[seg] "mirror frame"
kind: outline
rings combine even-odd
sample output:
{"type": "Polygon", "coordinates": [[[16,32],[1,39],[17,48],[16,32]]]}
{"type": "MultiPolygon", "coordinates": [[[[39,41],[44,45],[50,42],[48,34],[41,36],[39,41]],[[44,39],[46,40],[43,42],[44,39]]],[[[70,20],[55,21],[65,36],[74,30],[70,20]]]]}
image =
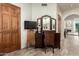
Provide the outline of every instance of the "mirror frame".
{"type": "MultiPolygon", "coordinates": [[[[46,15],[45,15],[41,17],[42,21],[44,17],[49,17],[50,19],[50,29],[46,31],[52,30],[52,31],[56,31],[56,19],[51,17],[52,16],[46,15]],[[55,28],[53,29],[52,28],[52,23],[53,25],[52,20],[52,19],[55,20],[55,26],[54,24],[55,28]]],[[[43,20],[42,22],[42,29],[43,27],[43,20]]],[[[41,29],[45,31],[47,30],[41,29]]]]}
{"type": "MultiPolygon", "coordinates": [[[[41,19],[41,32],[42,30],[45,31],[55,31],[56,33],[56,19],[51,17],[52,16],[46,15],[42,16],[42,17],[37,19],[37,24],[39,19],[40,21],[41,19]],[[50,19],[49,18],[50,24],[50,29],[48,30],[49,29],[44,30],[43,27],[43,18],[45,17],[49,17],[50,19]],[[53,30],[52,27],[53,22],[51,21],[55,20],[55,25],[53,26],[55,26],[53,30]]],[[[37,27],[37,29],[38,29],[38,28],[37,27]]]]}
{"type": "MultiPolygon", "coordinates": [[[[50,30],[51,28],[50,24],[51,23],[50,20],[51,20],[51,17],[47,15],[46,15],[42,17],[42,30],[50,30]],[[49,21],[46,21],[46,23],[44,24],[43,20],[44,20],[44,18],[49,18],[49,21]],[[48,28],[46,29],[46,28],[48,28]],[[46,25],[46,26],[45,25],[46,25]],[[45,26],[45,27],[44,26],[45,26]]],[[[45,19],[46,20],[46,19],[45,19]]],[[[48,19],[47,19],[48,20],[48,19]]]]}
{"type": "Polygon", "coordinates": [[[56,19],[53,18],[51,18],[52,21],[51,21],[52,22],[51,25],[52,25],[52,27],[51,30],[55,30],[56,31],[56,19]],[[55,22],[54,22],[55,24],[53,25],[53,20],[54,20],[55,22]],[[54,26],[54,28],[53,27],[54,26]],[[53,19],[53,20],[52,19],[53,19]]]}

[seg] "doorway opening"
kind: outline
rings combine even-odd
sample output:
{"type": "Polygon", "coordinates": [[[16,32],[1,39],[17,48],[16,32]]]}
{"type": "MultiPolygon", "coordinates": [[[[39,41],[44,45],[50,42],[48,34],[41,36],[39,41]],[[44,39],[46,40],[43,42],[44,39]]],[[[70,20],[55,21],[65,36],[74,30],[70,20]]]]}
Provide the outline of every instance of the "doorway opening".
{"type": "Polygon", "coordinates": [[[79,15],[75,14],[73,14],[68,16],[63,20],[65,20],[64,23],[65,21],[64,30],[64,37],[66,37],[68,35],[73,35],[78,36],[79,30],[79,15]]]}

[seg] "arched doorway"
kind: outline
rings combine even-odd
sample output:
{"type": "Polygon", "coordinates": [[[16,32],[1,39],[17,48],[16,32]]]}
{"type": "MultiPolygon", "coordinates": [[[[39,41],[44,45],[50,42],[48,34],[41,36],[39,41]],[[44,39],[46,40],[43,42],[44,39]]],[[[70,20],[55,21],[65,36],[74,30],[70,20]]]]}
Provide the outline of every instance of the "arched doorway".
{"type": "MultiPolygon", "coordinates": [[[[70,14],[72,15],[68,15],[68,16],[64,18],[64,31],[67,30],[67,32],[66,37],[64,41],[65,47],[66,50],[68,55],[79,55],[79,51],[78,53],[79,47],[79,38],[78,33],[76,27],[77,27],[76,24],[79,24],[79,15],[77,14],[70,14]]],[[[78,27],[79,27],[79,26],[78,25],[78,27]]]]}
{"type": "Polygon", "coordinates": [[[74,35],[78,35],[79,30],[78,32],[79,26],[76,25],[79,25],[79,15],[75,14],[72,14],[68,16],[64,19],[65,24],[64,22],[64,36],[66,36],[68,34],[74,35]]]}

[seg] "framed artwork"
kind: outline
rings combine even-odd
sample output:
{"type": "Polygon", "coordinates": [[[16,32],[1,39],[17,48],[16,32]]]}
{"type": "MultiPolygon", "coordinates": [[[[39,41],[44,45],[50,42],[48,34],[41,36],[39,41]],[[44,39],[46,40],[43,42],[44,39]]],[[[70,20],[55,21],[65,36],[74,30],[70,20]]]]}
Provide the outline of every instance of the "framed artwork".
{"type": "Polygon", "coordinates": [[[66,27],[72,27],[72,21],[71,20],[67,20],[66,23],[66,27]]]}

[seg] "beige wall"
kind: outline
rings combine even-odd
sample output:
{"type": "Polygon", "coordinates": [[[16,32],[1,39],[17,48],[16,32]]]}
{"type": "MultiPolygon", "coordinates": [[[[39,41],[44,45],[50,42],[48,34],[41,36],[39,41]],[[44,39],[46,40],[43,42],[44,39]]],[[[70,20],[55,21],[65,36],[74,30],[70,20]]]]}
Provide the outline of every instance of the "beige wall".
{"type": "MultiPolygon", "coordinates": [[[[32,19],[33,21],[37,21],[37,18],[39,18],[44,15],[48,15],[56,19],[57,21],[57,4],[55,3],[48,3],[47,6],[41,6],[41,4],[39,3],[35,3],[37,4],[32,4],[32,19]]],[[[56,32],[58,32],[58,25],[56,25],[56,32]]],[[[57,24],[57,23],[56,22],[56,24],[57,24]]]]}
{"type": "MultiPolygon", "coordinates": [[[[26,43],[27,39],[27,30],[24,30],[24,22],[25,20],[36,21],[38,17],[40,17],[44,15],[49,15],[54,18],[55,18],[57,22],[57,4],[56,3],[48,4],[48,6],[46,7],[42,7],[41,4],[38,3],[38,4],[33,3],[35,4],[31,4],[25,3],[27,4],[23,3],[11,3],[13,4],[20,7],[21,9],[21,48],[25,48],[27,45],[26,46],[27,41],[26,43]]],[[[57,28],[58,24],[56,27],[57,28]]],[[[57,31],[59,30],[55,30],[57,31]]]]}
{"type": "Polygon", "coordinates": [[[57,16],[56,12],[57,14],[57,5],[54,3],[50,4],[52,3],[47,4],[47,6],[41,6],[41,4],[40,3],[36,4],[38,3],[34,4],[32,4],[32,20],[38,20],[36,19],[44,15],[49,15],[56,19],[57,18],[56,14],[57,16]]]}
{"type": "MultiPolygon", "coordinates": [[[[57,7],[57,15],[60,15],[61,17],[61,40],[64,39],[64,31],[63,28],[64,30],[64,25],[63,14],[61,10],[57,7]]],[[[58,20],[58,19],[57,18],[57,20],[58,20]]],[[[57,23],[58,25],[58,22],[57,23]]]]}

